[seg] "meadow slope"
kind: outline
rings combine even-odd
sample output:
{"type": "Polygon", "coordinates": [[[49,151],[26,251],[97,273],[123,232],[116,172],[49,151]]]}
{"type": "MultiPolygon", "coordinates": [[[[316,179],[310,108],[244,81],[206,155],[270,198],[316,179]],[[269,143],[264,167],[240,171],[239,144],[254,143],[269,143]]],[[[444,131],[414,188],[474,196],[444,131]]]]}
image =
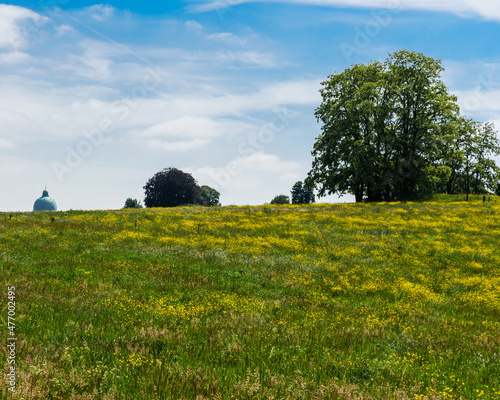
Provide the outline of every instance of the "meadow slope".
{"type": "Polygon", "coordinates": [[[11,399],[298,399],[500,399],[500,197],[483,204],[478,196],[468,203],[444,196],[435,201],[419,203],[354,204],[157,209],[105,211],[75,211],[48,213],[0,213],[0,357],[3,374],[0,384],[0,397],[11,399]],[[15,295],[16,392],[8,392],[8,303],[15,295]]]}

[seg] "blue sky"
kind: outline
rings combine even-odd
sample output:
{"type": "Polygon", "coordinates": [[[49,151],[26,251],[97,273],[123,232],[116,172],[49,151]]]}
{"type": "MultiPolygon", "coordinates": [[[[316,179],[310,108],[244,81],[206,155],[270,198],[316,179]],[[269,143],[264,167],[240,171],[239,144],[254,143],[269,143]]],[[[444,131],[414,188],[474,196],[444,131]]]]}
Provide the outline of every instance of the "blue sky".
{"type": "MultiPolygon", "coordinates": [[[[46,185],[61,209],[121,209],[127,196],[143,200],[143,186],[154,173],[170,166],[192,173],[201,185],[209,185],[220,191],[222,204],[264,204],[278,194],[288,194],[295,181],[304,179],[311,165],[311,149],[320,130],[313,112],[320,103],[320,81],[355,64],[385,59],[389,53],[402,49],[418,51],[442,61],[445,71],[441,77],[452,93],[457,94],[463,115],[500,125],[500,5],[497,1],[445,0],[288,0],[274,1],[228,0],[213,1],[195,0],[162,2],[114,1],[103,4],[75,0],[15,1],[0,5],[0,178],[1,190],[0,211],[30,210],[46,185]]],[[[329,196],[322,201],[352,201],[352,197],[329,196]]]]}

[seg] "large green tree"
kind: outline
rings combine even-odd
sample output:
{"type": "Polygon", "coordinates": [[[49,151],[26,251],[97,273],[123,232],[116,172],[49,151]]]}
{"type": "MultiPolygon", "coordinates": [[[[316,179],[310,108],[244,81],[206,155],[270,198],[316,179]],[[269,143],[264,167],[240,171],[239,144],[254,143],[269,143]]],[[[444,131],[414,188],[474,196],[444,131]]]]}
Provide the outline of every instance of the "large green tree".
{"type": "Polygon", "coordinates": [[[434,182],[443,175],[443,170],[439,167],[440,161],[439,146],[443,141],[450,125],[457,117],[459,110],[455,96],[448,94],[446,86],[440,79],[440,74],[443,70],[440,61],[434,59],[415,52],[401,51],[390,56],[386,63],[389,87],[391,92],[392,103],[391,116],[394,127],[395,145],[394,171],[395,175],[394,190],[394,198],[405,199],[417,195],[432,192],[434,188],[434,182]]]}
{"type": "Polygon", "coordinates": [[[357,65],[339,74],[330,76],[328,80],[321,84],[325,87],[320,90],[323,100],[315,115],[323,124],[322,133],[316,140],[313,151],[314,161],[306,183],[318,186],[320,196],[336,192],[340,194],[354,193],[357,201],[361,201],[365,192],[373,192],[383,171],[379,158],[381,153],[376,153],[377,148],[383,150],[386,134],[383,112],[386,107],[386,92],[381,90],[384,79],[384,66],[378,62],[367,65],[357,65]]]}
{"type": "Polygon", "coordinates": [[[319,189],[319,195],[352,193],[358,202],[365,198],[372,201],[405,199],[433,191],[438,183],[446,178],[450,171],[440,164],[440,148],[453,122],[457,119],[459,110],[454,96],[450,95],[439,76],[443,69],[439,61],[419,53],[402,50],[389,56],[385,63],[373,62],[367,65],[356,65],[339,74],[329,76],[320,91],[323,101],[314,114],[322,125],[322,133],[316,140],[312,153],[314,157],[312,168],[306,181],[309,186],[313,185],[319,189]]]}
{"type": "Polygon", "coordinates": [[[203,205],[204,203],[200,193],[200,189],[195,179],[189,174],[175,168],[167,168],[157,173],[148,181],[144,187],[145,193],[145,198],[144,202],[147,207],[172,207],[190,204],[198,204],[203,205]]]}

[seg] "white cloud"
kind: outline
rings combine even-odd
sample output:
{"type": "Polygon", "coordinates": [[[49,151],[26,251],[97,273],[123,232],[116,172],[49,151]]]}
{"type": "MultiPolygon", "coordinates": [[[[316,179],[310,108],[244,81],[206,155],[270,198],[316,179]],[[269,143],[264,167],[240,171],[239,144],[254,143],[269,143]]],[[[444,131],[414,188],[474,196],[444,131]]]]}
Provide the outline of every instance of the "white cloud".
{"type": "MultiPolygon", "coordinates": [[[[248,113],[254,111],[272,111],[274,107],[281,106],[301,106],[305,105],[312,106],[319,104],[321,98],[318,92],[321,86],[320,84],[321,78],[316,79],[304,80],[294,80],[269,84],[259,89],[252,92],[239,94],[235,93],[227,92],[220,96],[197,94],[198,95],[185,94],[172,100],[170,111],[183,115],[190,115],[194,109],[198,116],[214,116],[237,115],[240,113],[248,113]]],[[[152,100],[147,103],[157,112],[157,100],[152,100]]]]}
{"type": "MultiPolygon", "coordinates": [[[[82,135],[84,130],[92,130],[99,126],[100,121],[109,115],[109,109],[111,104],[91,97],[80,99],[71,91],[59,90],[50,84],[35,82],[27,80],[26,82],[15,82],[12,86],[5,84],[1,87],[3,94],[0,98],[0,124],[3,128],[0,136],[9,134],[9,138],[17,143],[28,143],[32,141],[57,140],[67,140],[73,138],[77,138],[82,135]]],[[[88,90],[87,94],[92,96],[98,93],[98,89],[88,90]]]]}
{"type": "Polygon", "coordinates": [[[302,80],[283,82],[279,82],[268,86],[263,89],[260,94],[263,97],[269,99],[270,102],[277,104],[286,104],[307,105],[318,104],[321,99],[319,92],[320,86],[320,79],[312,79],[310,80],[302,80]]]}
{"type": "Polygon", "coordinates": [[[261,67],[270,67],[277,66],[276,56],[271,53],[265,53],[254,51],[233,52],[231,51],[224,51],[217,53],[216,58],[220,61],[226,62],[235,61],[244,63],[257,65],[261,67]]]}
{"type": "Polygon", "coordinates": [[[49,65],[53,70],[57,70],[74,75],[72,78],[83,78],[109,85],[116,81],[126,82],[131,78],[137,81],[137,74],[140,73],[144,74],[144,66],[139,70],[138,64],[142,61],[131,55],[132,51],[130,51],[124,47],[117,46],[112,43],[96,41],[97,40],[84,39],[75,44],[72,52],[65,53],[60,63],[49,65]]]}
{"type": "Polygon", "coordinates": [[[101,22],[106,20],[113,16],[114,12],[114,8],[110,6],[101,4],[97,4],[99,5],[94,5],[86,8],[85,11],[90,13],[91,16],[97,21],[101,22]]]}
{"type": "Polygon", "coordinates": [[[472,13],[485,19],[490,20],[500,20],[500,3],[496,0],[415,0],[411,1],[395,0],[391,1],[385,0],[210,0],[196,7],[195,10],[200,11],[208,11],[235,6],[240,4],[256,2],[273,2],[321,6],[344,7],[379,8],[388,9],[405,9],[416,10],[443,11],[458,14],[462,16],[468,16],[472,13]]]}
{"type": "Polygon", "coordinates": [[[72,33],[76,32],[76,30],[71,26],[67,24],[64,24],[56,28],[58,35],[63,36],[72,33]]]}
{"type": "Polygon", "coordinates": [[[211,34],[207,36],[207,39],[215,41],[225,42],[229,44],[239,45],[243,45],[247,43],[249,39],[237,36],[230,32],[220,32],[222,33],[217,33],[211,34]]]}
{"type": "Polygon", "coordinates": [[[223,120],[205,117],[199,117],[194,115],[190,115],[175,119],[168,120],[149,127],[141,132],[134,132],[133,137],[141,136],[147,138],[155,137],[158,138],[203,138],[210,139],[218,136],[227,135],[235,132],[248,130],[248,125],[237,121],[223,120]]]}
{"type": "Polygon", "coordinates": [[[26,46],[31,36],[37,34],[41,26],[48,21],[48,18],[42,16],[26,8],[10,5],[0,4],[0,48],[4,48],[17,50],[26,46]]]}
{"type": "Polygon", "coordinates": [[[4,53],[0,53],[0,64],[21,64],[26,63],[31,60],[29,59],[31,58],[29,54],[22,52],[17,51],[13,51],[13,52],[4,53]]]}
{"type": "Polygon", "coordinates": [[[459,105],[462,113],[471,116],[475,114],[488,115],[494,114],[499,115],[500,113],[500,89],[493,88],[489,89],[478,86],[474,89],[462,91],[455,91],[454,94],[457,95],[459,105]]]}
{"type": "Polygon", "coordinates": [[[141,136],[150,137],[179,137],[190,138],[200,136],[214,136],[215,132],[214,125],[215,125],[214,121],[208,118],[204,118],[188,116],[185,116],[178,119],[166,121],[152,126],[140,133],[141,136]]]}
{"type": "Polygon", "coordinates": [[[11,148],[16,147],[14,143],[11,141],[7,139],[3,138],[0,137],[0,149],[7,149],[11,148]]]}
{"type": "Polygon", "coordinates": [[[445,68],[442,78],[449,88],[450,93],[456,95],[458,99],[458,103],[462,114],[477,120],[486,121],[491,121],[496,118],[500,118],[500,81],[498,78],[500,71],[500,63],[480,60],[473,60],[458,62],[447,60],[442,63],[445,68]]]}
{"type": "Polygon", "coordinates": [[[500,71],[500,60],[497,54],[491,54],[497,58],[497,62],[486,61],[482,60],[462,60],[458,61],[448,60],[443,60],[442,66],[446,69],[442,74],[443,81],[449,86],[453,86],[459,89],[466,89],[470,87],[480,86],[484,89],[500,88],[500,82],[498,78],[500,71]]]}
{"type": "Polygon", "coordinates": [[[162,53],[166,56],[174,60],[186,62],[189,62],[191,67],[199,67],[199,63],[212,64],[224,64],[229,65],[230,63],[238,65],[239,64],[249,64],[254,66],[266,68],[278,66],[278,61],[276,55],[270,52],[252,51],[236,51],[224,49],[214,51],[204,50],[194,51],[174,49],[166,49],[155,54],[159,55],[162,53]]]}
{"type": "Polygon", "coordinates": [[[250,155],[236,158],[224,168],[205,167],[199,168],[189,168],[185,171],[192,173],[201,185],[207,185],[213,187],[221,193],[221,204],[261,204],[271,201],[273,197],[279,194],[289,194],[291,187],[297,181],[303,179],[305,166],[297,162],[282,160],[278,155],[256,152],[250,155]],[[242,193],[246,194],[243,200],[242,193]]]}
{"type": "Polygon", "coordinates": [[[151,150],[167,152],[188,152],[206,145],[210,142],[206,139],[191,139],[193,140],[181,141],[173,141],[151,140],[147,140],[143,143],[138,141],[138,144],[142,144],[151,150]]]}
{"type": "Polygon", "coordinates": [[[12,144],[17,143],[25,143],[31,139],[35,139],[40,135],[43,139],[47,138],[43,128],[33,119],[30,110],[25,110],[25,113],[7,109],[8,101],[0,103],[0,125],[2,129],[0,133],[0,139],[3,139],[4,144],[8,143],[12,144]]]}
{"type": "MultiPolygon", "coordinates": [[[[199,92],[196,96],[192,94],[190,88],[179,88],[177,93],[152,92],[158,96],[134,99],[131,103],[122,102],[118,107],[115,100],[121,93],[106,85],[79,85],[67,88],[46,82],[39,82],[22,79],[2,86],[3,95],[0,99],[0,124],[5,128],[4,132],[15,132],[16,141],[43,140],[61,140],[76,139],[82,136],[84,130],[89,131],[97,128],[103,119],[108,118],[112,120],[117,132],[132,139],[157,140],[168,141],[159,148],[172,150],[172,142],[195,139],[214,140],[219,137],[246,136],[260,131],[265,125],[273,122],[277,125],[283,124],[272,111],[282,107],[278,114],[291,121],[297,116],[297,112],[288,107],[317,104],[318,80],[282,82],[267,86],[259,90],[238,94],[225,93],[221,95],[208,93],[199,92]],[[260,118],[248,116],[254,112],[264,112],[264,116],[260,118]]],[[[180,149],[199,146],[201,142],[191,142],[176,145],[180,149]]]]}
{"type": "Polygon", "coordinates": [[[195,30],[202,30],[203,28],[203,26],[199,23],[198,22],[193,20],[188,20],[190,21],[186,21],[184,24],[186,27],[195,30]]]}
{"type": "Polygon", "coordinates": [[[276,173],[281,174],[288,173],[299,170],[301,166],[300,163],[287,161],[282,161],[279,156],[272,154],[268,154],[261,152],[256,152],[248,156],[237,158],[237,162],[241,165],[243,170],[252,171],[259,171],[267,173],[276,173]]]}

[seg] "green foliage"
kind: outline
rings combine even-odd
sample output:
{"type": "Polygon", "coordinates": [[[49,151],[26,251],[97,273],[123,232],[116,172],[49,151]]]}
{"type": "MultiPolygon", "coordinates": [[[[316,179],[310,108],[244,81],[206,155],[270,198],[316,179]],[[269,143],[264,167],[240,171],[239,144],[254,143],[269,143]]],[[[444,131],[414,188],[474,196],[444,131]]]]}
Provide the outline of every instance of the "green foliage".
{"type": "Polygon", "coordinates": [[[470,180],[470,192],[477,194],[485,194],[495,192],[497,183],[500,176],[500,170],[491,156],[495,156],[500,155],[500,141],[492,123],[485,123],[471,122],[473,128],[470,135],[465,138],[469,143],[465,152],[466,162],[470,176],[467,180],[470,180]]]}
{"type": "Polygon", "coordinates": [[[309,204],[315,202],[315,198],[313,190],[304,185],[300,180],[293,185],[291,192],[291,196],[292,204],[309,204]]]}
{"type": "Polygon", "coordinates": [[[219,197],[220,197],[220,193],[216,190],[206,185],[204,185],[200,187],[201,196],[204,200],[205,204],[208,206],[220,206],[219,197]]]}
{"type": "Polygon", "coordinates": [[[141,202],[139,200],[130,198],[127,198],[127,200],[125,202],[124,208],[141,208],[143,207],[141,202]]]}
{"type": "Polygon", "coordinates": [[[191,204],[203,204],[203,199],[201,196],[200,189],[192,175],[179,170],[175,168],[167,168],[155,174],[144,186],[145,192],[145,207],[173,207],[191,204]]]}
{"type": "Polygon", "coordinates": [[[285,204],[290,204],[290,201],[289,196],[285,195],[277,195],[272,199],[270,204],[276,204],[280,205],[285,204]]]}
{"type": "Polygon", "coordinates": [[[489,123],[480,123],[464,118],[459,118],[455,123],[451,132],[446,136],[442,159],[444,164],[450,171],[450,176],[443,181],[442,188],[447,194],[460,193],[470,193],[481,194],[494,193],[500,176],[500,171],[495,162],[491,157],[500,154],[500,143],[493,125],[489,123]]]}
{"type": "Polygon", "coordinates": [[[434,193],[448,186],[454,187],[468,167],[467,178],[473,175],[475,192],[491,186],[496,177],[496,167],[488,155],[498,153],[495,133],[491,125],[468,122],[477,138],[473,140],[463,126],[465,120],[460,118],[455,96],[448,94],[446,86],[439,78],[443,69],[440,62],[419,53],[402,50],[390,55],[385,63],[375,62],[365,65],[356,65],[339,74],[329,76],[320,92],[323,98],[322,104],[316,109],[316,117],[322,124],[322,133],[316,140],[312,153],[314,157],[312,168],[306,180],[307,185],[319,187],[319,195],[353,193],[358,201],[388,201],[406,199],[434,193]],[[466,146],[472,146],[468,154],[474,154],[474,163],[463,154],[466,146]]]}

